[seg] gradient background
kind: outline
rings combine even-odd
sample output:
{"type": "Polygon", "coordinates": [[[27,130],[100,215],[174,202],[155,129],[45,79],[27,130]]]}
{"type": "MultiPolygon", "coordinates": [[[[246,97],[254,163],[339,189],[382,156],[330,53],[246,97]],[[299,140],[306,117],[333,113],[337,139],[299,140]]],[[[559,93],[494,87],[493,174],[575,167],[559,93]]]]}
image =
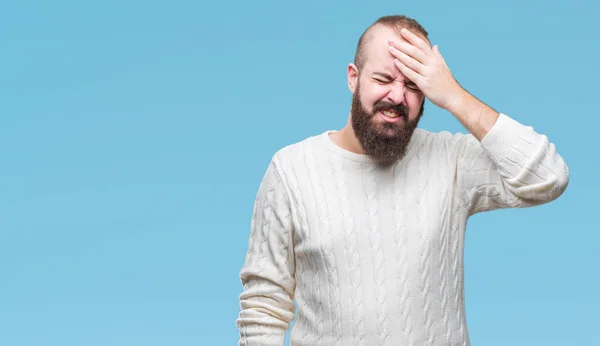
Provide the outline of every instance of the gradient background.
{"type": "MultiPolygon", "coordinates": [[[[466,296],[468,324],[473,345],[599,345],[600,231],[598,220],[598,107],[600,8],[598,1],[504,1],[400,2],[394,1],[280,2],[116,1],[18,1],[0,3],[0,344],[8,346],[185,345],[234,345],[237,341],[239,274],[247,247],[252,205],[261,178],[273,153],[283,146],[346,124],[351,96],[346,84],[346,66],[352,59],[358,36],[380,15],[405,14],[418,19],[430,33],[459,82],[486,103],[549,136],[569,165],[572,180],[560,200],[534,209],[493,211],[470,219],[466,248],[466,296]]],[[[433,130],[465,131],[454,117],[429,103],[420,127],[433,130]]]]}

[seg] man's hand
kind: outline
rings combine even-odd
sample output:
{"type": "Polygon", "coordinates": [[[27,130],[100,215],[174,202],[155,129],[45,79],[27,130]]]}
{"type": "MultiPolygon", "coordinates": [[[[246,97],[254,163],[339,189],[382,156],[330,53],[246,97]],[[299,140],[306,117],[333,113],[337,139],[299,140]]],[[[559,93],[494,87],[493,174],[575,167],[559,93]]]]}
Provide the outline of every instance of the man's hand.
{"type": "Polygon", "coordinates": [[[466,92],[455,79],[439,51],[437,45],[432,47],[425,41],[407,29],[401,29],[402,37],[408,42],[402,41],[389,41],[389,47],[390,53],[395,57],[395,64],[402,74],[416,84],[421,91],[432,103],[441,108],[449,110],[453,104],[459,102],[460,98],[465,96],[466,92]]]}
{"type": "Polygon", "coordinates": [[[421,91],[433,104],[450,112],[481,142],[494,125],[499,117],[499,113],[476,98],[460,86],[451,73],[436,45],[431,48],[427,42],[406,29],[402,29],[402,36],[406,41],[389,42],[390,53],[395,57],[395,64],[402,74],[416,84],[421,91]]]}

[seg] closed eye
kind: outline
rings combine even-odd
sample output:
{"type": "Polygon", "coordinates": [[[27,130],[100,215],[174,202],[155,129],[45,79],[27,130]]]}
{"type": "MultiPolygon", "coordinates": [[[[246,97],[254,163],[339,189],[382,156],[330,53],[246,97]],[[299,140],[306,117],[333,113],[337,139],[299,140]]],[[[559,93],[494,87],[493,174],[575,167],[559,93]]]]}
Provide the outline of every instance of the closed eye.
{"type": "Polygon", "coordinates": [[[407,83],[405,84],[407,88],[413,91],[420,92],[421,92],[419,88],[415,85],[417,84],[411,83],[407,83]]]}
{"type": "Polygon", "coordinates": [[[390,80],[376,79],[375,79],[376,81],[383,84],[387,84],[390,83],[390,80]]]}
{"type": "Polygon", "coordinates": [[[382,72],[374,72],[373,75],[374,80],[380,83],[386,84],[391,82],[394,79],[389,74],[382,72]]]}

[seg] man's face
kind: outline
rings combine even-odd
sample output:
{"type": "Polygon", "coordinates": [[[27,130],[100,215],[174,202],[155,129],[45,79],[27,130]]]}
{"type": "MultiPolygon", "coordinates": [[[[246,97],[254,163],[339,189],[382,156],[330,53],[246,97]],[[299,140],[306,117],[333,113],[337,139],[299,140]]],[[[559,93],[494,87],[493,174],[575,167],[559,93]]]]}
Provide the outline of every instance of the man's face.
{"type": "Polygon", "coordinates": [[[395,65],[393,56],[389,53],[387,40],[391,38],[398,41],[403,39],[388,28],[377,28],[367,46],[366,53],[366,62],[360,72],[354,65],[349,66],[349,83],[353,93],[351,113],[351,122],[355,133],[366,153],[381,163],[391,163],[403,157],[411,137],[423,113],[424,97],[413,83],[407,78],[403,76],[395,65]]]}

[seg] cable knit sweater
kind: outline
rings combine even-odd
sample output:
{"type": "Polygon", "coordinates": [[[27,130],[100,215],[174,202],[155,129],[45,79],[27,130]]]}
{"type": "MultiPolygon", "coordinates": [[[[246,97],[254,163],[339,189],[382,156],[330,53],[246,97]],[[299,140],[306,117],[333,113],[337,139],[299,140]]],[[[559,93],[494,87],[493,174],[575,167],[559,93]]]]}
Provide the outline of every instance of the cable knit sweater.
{"type": "Polygon", "coordinates": [[[247,256],[240,274],[244,290],[239,297],[241,309],[237,322],[240,333],[239,345],[283,345],[286,332],[297,311],[298,315],[289,335],[292,346],[383,345],[469,345],[463,293],[463,248],[468,217],[478,212],[511,207],[527,207],[549,202],[561,195],[568,183],[569,175],[567,166],[547,137],[501,113],[499,119],[481,143],[469,134],[434,133],[419,129],[414,132],[406,157],[391,167],[380,168],[366,156],[346,151],[332,142],[327,131],[281,149],[275,153],[260,184],[253,211],[247,256]]]}

